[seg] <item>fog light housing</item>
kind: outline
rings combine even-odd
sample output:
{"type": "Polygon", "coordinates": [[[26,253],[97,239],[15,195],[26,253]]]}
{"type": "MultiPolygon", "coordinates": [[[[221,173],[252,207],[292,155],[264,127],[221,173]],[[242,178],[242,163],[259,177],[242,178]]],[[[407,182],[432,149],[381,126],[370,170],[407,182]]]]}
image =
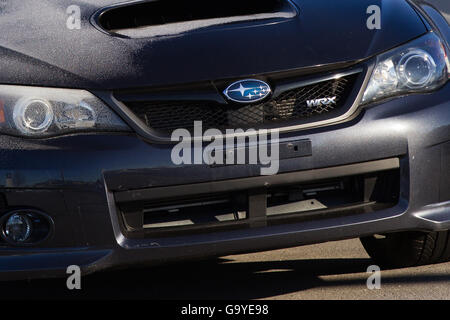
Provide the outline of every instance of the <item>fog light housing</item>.
{"type": "Polygon", "coordinates": [[[1,237],[8,243],[21,246],[25,245],[33,245],[47,239],[53,228],[53,222],[46,214],[32,210],[16,210],[18,211],[11,212],[0,219],[1,237]]]}

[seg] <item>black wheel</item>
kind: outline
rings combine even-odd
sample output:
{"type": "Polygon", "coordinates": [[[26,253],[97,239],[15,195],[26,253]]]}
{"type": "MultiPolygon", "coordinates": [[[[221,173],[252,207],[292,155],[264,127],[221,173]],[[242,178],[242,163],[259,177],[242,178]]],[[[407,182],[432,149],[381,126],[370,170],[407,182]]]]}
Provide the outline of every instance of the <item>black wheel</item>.
{"type": "Polygon", "coordinates": [[[361,238],[360,240],[366,251],[370,256],[378,265],[386,267],[407,267],[450,261],[450,231],[437,232],[426,233],[420,232],[405,232],[389,234],[382,236],[373,236],[361,238]]]}

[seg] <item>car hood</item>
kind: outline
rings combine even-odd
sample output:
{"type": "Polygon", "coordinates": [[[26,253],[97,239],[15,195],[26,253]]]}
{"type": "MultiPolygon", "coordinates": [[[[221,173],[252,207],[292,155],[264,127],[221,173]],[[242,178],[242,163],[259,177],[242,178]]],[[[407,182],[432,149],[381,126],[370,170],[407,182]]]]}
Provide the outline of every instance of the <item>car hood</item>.
{"type": "Polygon", "coordinates": [[[20,0],[9,0],[0,2],[0,83],[95,89],[111,89],[154,86],[212,80],[245,77],[250,75],[317,66],[333,66],[341,63],[361,61],[419,36],[427,31],[420,17],[405,1],[357,0],[338,1],[332,0],[294,0],[297,14],[279,20],[273,19],[261,20],[257,23],[246,21],[175,32],[165,35],[157,35],[149,33],[149,37],[118,37],[95,26],[93,16],[101,9],[119,2],[108,0],[20,0]],[[381,10],[381,29],[369,30],[367,26],[367,8],[371,5],[378,5],[381,10]],[[81,29],[71,29],[67,27],[71,4],[81,8],[81,29]]]}

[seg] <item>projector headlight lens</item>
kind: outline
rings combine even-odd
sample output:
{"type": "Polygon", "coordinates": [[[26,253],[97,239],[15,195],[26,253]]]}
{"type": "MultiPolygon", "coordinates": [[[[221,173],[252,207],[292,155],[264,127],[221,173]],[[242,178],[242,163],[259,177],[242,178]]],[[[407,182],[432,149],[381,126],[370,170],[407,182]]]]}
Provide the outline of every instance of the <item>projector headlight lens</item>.
{"type": "Polygon", "coordinates": [[[377,62],[365,91],[362,101],[363,104],[384,99],[384,98],[412,93],[433,91],[445,84],[448,79],[449,73],[448,66],[450,66],[444,45],[435,33],[429,33],[424,36],[409,43],[378,56],[377,62]]]}
{"type": "Polygon", "coordinates": [[[397,73],[401,82],[407,87],[411,89],[420,88],[425,87],[429,83],[436,71],[436,65],[434,60],[432,56],[423,50],[418,49],[410,52],[404,55],[400,61],[397,67],[397,73]]]}
{"type": "Polygon", "coordinates": [[[43,132],[47,130],[51,124],[54,118],[53,109],[50,103],[47,101],[39,99],[20,99],[14,107],[13,112],[13,117],[14,123],[19,130],[24,133],[34,133],[43,132]]]}
{"type": "Polygon", "coordinates": [[[30,137],[45,137],[84,131],[94,132],[99,131],[130,131],[129,127],[107,106],[99,99],[86,90],[42,88],[4,85],[0,85],[0,133],[30,137]]]}

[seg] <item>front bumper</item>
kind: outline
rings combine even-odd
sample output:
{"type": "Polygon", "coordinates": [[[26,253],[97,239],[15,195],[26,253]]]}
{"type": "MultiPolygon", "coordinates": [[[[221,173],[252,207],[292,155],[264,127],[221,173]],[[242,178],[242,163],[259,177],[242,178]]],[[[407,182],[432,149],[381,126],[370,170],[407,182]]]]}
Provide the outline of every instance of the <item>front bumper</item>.
{"type": "Polygon", "coordinates": [[[282,141],[309,139],[312,145],[312,156],[287,159],[280,161],[280,175],[301,172],[315,174],[322,168],[354,168],[382,160],[397,159],[400,169],[400,190],[398,203],[392,207],[365,214],[359,214],[269,226],[181,236],[130,238],[124,234],[119,225],[114,198],[116,194],[134,190],[154,190],[179,186],[198,186],[213,181],[220,186],[236,179],[260,179],[258,166],[236,166],[212,167],[200,165],[174,166],[170,158],[172,145],[150,143],[133,134],[112,134],[74,135],[44,140],[27,140],[3,136],[0,141],[0,192],[6,203],[1,212],[5,213],[14,208],[28,207],[40,210],[52,217],[55,227],[52,237],[35,247],[19,248],[0,243],[0,280],[62,276],[69,265],[79,265],[87,273],[115,266],[162,263],[173,260],[222,255],[271,249],[364,236],[372,234],[411,230],[429,231],[450,229],[450,83],[435,93],[402,97],[365,108],[356,117],[346,122],[325,127],[289,133],[281,137],[282,141]]]}

